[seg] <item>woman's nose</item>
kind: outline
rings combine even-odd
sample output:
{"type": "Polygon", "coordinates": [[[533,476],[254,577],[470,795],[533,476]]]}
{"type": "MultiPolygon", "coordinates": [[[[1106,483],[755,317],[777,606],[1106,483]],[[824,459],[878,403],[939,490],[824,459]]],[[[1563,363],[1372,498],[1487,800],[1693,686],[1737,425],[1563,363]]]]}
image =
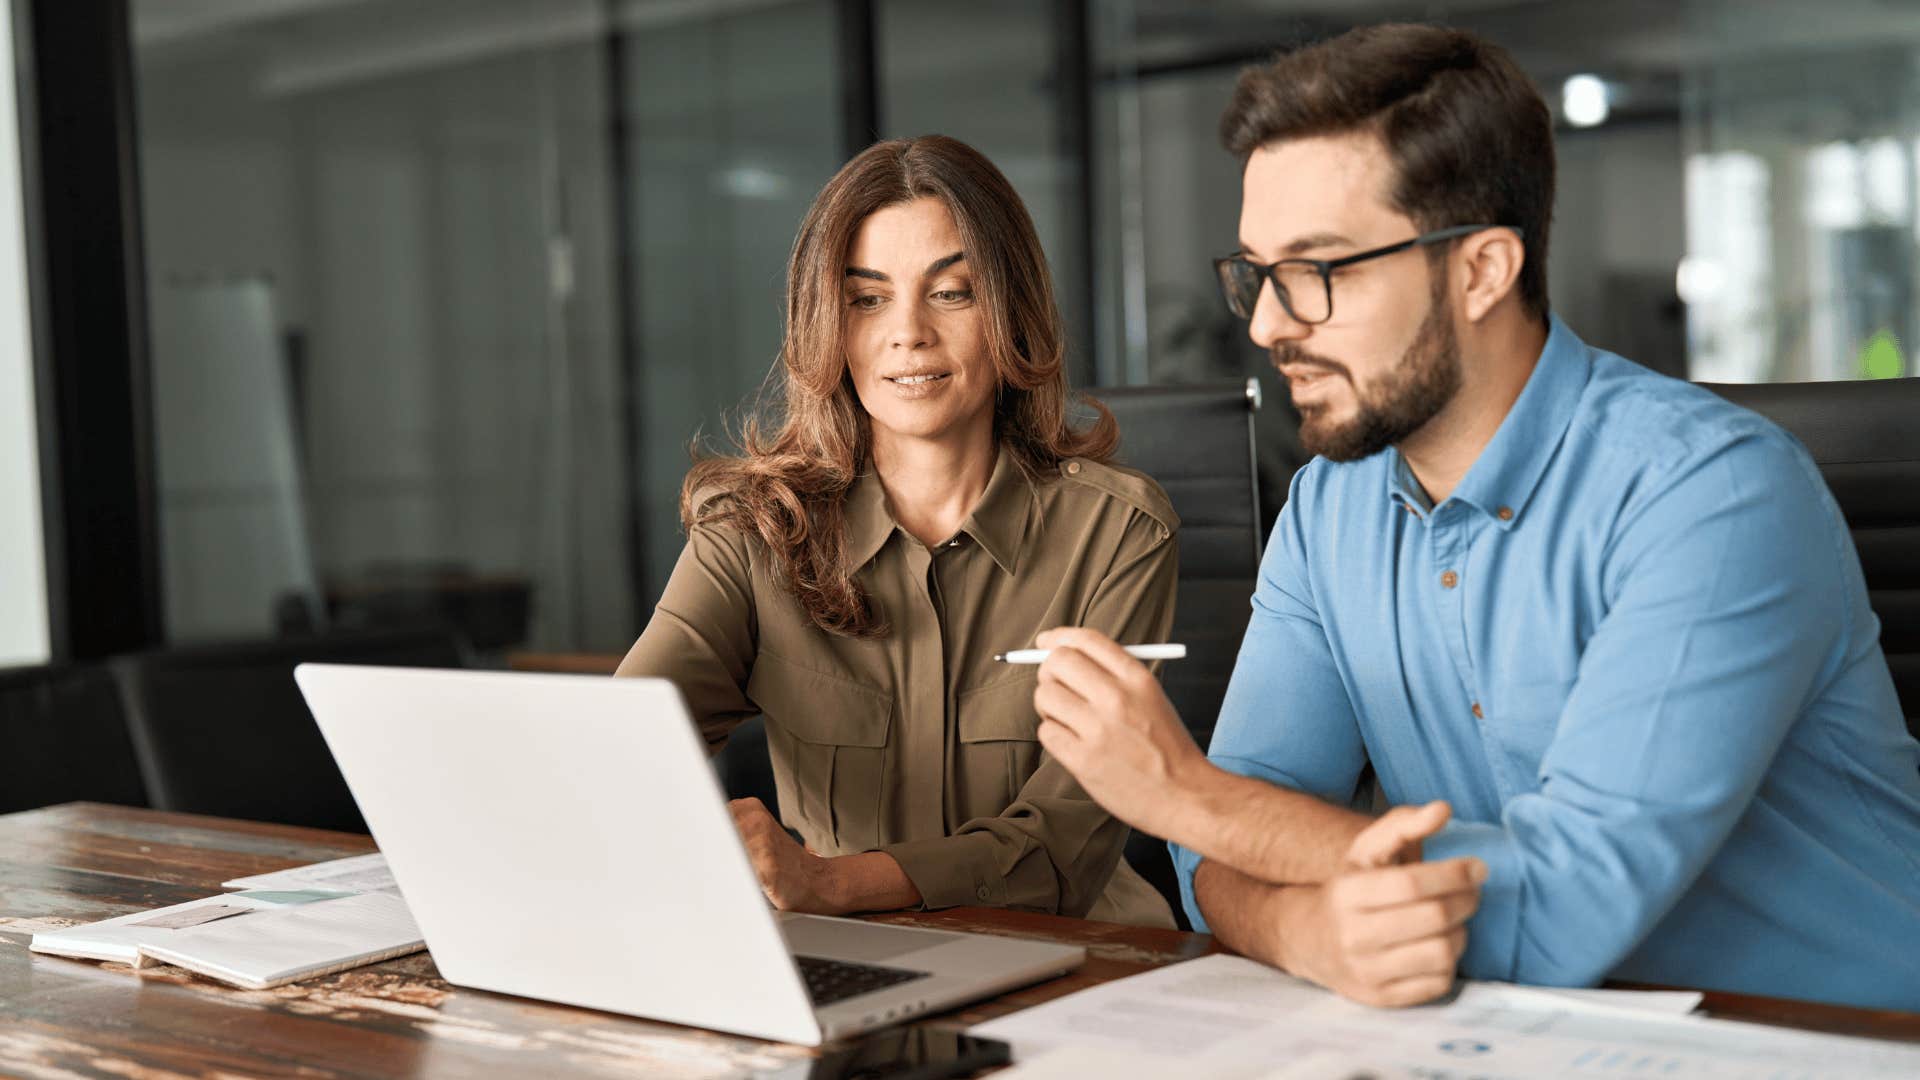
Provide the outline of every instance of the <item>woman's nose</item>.
{"type": "Polygon", "coordinates": [[[888,332],[888,343],[890,347],[910,350],[925,347],[932,343],[932,327],[923,306],[917,303],[903,303],[895,306],[888,332]]]}

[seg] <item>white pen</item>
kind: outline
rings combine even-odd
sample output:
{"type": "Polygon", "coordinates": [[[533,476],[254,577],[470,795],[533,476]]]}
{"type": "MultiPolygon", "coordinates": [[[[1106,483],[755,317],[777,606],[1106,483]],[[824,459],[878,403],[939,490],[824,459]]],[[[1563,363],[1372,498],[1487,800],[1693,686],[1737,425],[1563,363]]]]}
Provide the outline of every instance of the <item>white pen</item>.
{"type": "MultiPolygon", "coordinates": [[[[1185,644],[1173,643],[1130,645],[1122,647],[1129,655],[1142,660],[1176,660],[1185,658],[1187,652],[1185,644]]],[[[1020,649],[994,655],[993,660],[1013,664],[1041,664],[1050,655],[1051,649],[1020,649]]]]}

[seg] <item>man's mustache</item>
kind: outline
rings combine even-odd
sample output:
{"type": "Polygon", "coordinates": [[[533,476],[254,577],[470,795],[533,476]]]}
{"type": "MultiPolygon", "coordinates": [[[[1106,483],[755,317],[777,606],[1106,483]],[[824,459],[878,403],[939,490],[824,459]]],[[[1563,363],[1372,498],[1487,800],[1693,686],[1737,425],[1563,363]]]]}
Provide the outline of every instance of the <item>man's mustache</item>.
{"type": "Polygon", "coordinates": [[[1312,366],[1326,369],[1351,381],[1351,373],[1344,364],[1328,358],[1309,353],[1293,343],[1282,343],[1272,346],[1269,351],[1272,362],[1276,368],[1291,366],[1312,366]]]}

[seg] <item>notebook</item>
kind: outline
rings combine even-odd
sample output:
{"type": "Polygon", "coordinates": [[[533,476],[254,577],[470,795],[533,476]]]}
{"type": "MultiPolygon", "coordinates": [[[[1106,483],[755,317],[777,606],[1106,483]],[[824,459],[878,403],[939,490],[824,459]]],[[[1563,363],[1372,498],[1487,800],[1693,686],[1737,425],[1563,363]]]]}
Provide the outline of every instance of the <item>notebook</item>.
{"type": "Polygon", "coordinates": [[[319,889],[350,893],[369,892],[378,890],[397,891],[397,886],[383,854],[376,852],[230,880],[222,883],[224,889],[319,889]]]}
{"type": "Polygon", "coordinates": [[[247,989],[264,989],[422,950],[425,942],[400,896],[386,891],[354,895],[267,892],[227,894],[35,936],[29,946],[35,952],[128,963],[138,967],[163,962],[247,989]]]}
{"type": "Polygon", "coordinates": [[[154,943],[166,940],[202,922],[280,906],[288,901],[269,893],[269,899],[242,893],[212,896],[163,908],[149,910],[56,931],[36,933],[30,943],[31,951],[140,966],[139,947],[143,942],[154,943]]]}

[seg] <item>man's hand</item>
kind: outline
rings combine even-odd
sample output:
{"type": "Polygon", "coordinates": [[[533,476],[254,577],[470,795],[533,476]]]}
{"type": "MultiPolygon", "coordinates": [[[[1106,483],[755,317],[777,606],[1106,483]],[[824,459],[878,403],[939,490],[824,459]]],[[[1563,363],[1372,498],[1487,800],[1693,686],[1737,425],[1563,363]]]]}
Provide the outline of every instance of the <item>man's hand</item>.
{"type": "Polygon", "coordinates": [[[1276,957],[1287,970],[1364,1004],[1391,1007],[1416,1005],[1445,994],[1451,987],[1466,938],[1465,923],[1476,910],[1487,867],[1478,859],[1460,858],[1437,862],[1419,862],[1420,842],[1443,826],[1451,813],[1447,803],[1437,802],[1421,807],[1395,807],[1355,838],[1347,854],[1350,870],[1321,885],[1283,890],[1277,914],[1286,923],[1276,957]]]}
{"type": "Polygon", "coordinates": [[[1116,817],[1155,836],[1172,837],[1173,815],[1180,807],[1181,789],[1211,769],[1152,673],[1105,634],[1084,628],[1059,628],[1040,634],[1035,644],[1053,651],[1041,666],[1033,703],[1042,720],[1038,734],[1042,746],[1068,769],[1092,798],[1116,817]]]}
{"type": "Polygon", "coordinates": [[[835,903],[830,895],[833,891],[834,877],[831,860],[806,850],[789,835],[758,798],[734,799],[729,804],[737,830],[742,839],[762,888],[769,901],[778,909],[818,914],[842,914],[848,909],[835,903]]]}

